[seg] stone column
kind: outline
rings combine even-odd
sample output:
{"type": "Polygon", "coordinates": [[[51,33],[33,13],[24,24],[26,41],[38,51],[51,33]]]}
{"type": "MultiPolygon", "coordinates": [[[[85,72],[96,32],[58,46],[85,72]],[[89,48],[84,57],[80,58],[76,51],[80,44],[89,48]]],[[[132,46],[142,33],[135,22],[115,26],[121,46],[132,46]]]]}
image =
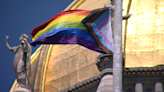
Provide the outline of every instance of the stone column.
{"type": "Polygon", "coordinates": [[[135,88],[135,92],[143,92],[143,87],[142,83],[136,83],[135,88]]]}
{"type": "Polygon", "coordinates": [[[98,87],[97,92],[113,92],[113,55],[105,54],[100,54],[97,59],[96,62],[97,65],[99,70],[101,71],[101,80],[98,87]]]}
{"type": "Polygon", "coordinates": [[[163,87],[162,83],[158,82],[156,83],[155,84],[155,92],[163,92],[163,90],[162,85],[163,87]]]}

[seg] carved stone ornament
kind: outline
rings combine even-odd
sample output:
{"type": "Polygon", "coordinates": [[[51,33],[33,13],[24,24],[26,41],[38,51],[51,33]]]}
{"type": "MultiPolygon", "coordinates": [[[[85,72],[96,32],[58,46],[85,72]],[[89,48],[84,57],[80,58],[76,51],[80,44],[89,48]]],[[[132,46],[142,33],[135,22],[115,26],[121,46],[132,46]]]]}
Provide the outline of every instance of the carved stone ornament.
{"type": "Polygon", "coordinates": [[[113,69],[113,55],[109,54],[101,54],[97,57],[96,64],[98,68],[100,72],[101,71],[103,77],[104,74],[111,73],[112,75],[113,69]]]}

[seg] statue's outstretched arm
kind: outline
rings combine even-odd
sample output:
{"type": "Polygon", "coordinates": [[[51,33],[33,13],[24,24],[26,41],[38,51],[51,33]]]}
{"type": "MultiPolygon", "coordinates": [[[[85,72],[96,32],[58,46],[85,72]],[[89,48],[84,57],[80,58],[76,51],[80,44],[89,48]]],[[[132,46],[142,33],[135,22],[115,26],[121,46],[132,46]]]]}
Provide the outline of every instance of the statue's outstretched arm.
{"type": "Polygon", "coordinates": [[[16,47],[10,47],[10,46],[7,41],[9,37],[10,36],[6,36],[5,41],[6,45],[8,50],[16,52],[15,51],[16,47]]]}

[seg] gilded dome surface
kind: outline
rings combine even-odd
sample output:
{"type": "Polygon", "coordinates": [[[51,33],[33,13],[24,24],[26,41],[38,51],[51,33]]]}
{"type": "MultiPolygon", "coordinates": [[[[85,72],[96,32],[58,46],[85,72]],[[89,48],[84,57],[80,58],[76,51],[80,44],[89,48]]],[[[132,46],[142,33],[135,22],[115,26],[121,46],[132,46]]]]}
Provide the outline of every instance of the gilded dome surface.
{"type": "MultiPolygon", "coordinates": [[[[123,15],[132,14],[128,20],[123,20],[122,31],[122,40],[122,45],[123,53],[125,57],[125,67],[152,67],[156,65],[163,64],[164,56],[164,43],[162,42],[164,37],[164,0],[158,0],[158,2],[155,0],[133,0],[130,3],[129,0],[123,0],[123,15]],[[126,36],[126,41],[124,40],[126,36]]],[[[39,64],[39,68],[36,73],[40,75],[36,75],[35,85],[34,90],[40,90],[40,92],[57,92],[74,85],[87,79],[100,74],[95,63],[97,57],[99,53],[90,50],[84,47],[77,45],[46,45],[42,47],[44,47],[44,51],[40,49],[41,57],[37,57],[43,62],[39,64]]],[[[100,8],[104,7],[104,4],[110,4],[109,0],[75,0],[65,9],[86,9],[88,10],[93,9],[100,8]]],[[[36,57],[34,61],[38,59],[36,59],[36,57]]]]}

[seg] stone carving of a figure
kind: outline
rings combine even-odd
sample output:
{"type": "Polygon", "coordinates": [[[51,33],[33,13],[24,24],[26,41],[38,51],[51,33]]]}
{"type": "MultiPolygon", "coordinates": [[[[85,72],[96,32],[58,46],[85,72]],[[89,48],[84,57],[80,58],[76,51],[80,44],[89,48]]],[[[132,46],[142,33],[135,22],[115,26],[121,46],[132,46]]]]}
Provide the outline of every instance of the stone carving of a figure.
{"type": "Polygon", "coordinates": [[[19,85],[19,87],[29,89],[29,85],[30,69],[31,68],[30,64],[31,48],[30,44],[28,43],[30,39],[29,38],[26,34],[22,34],[19,39],[20,39],[21,44],[18,46],[10,47],[7,41],[9,37],[7,35],[5,41],[5,42],[8,49],[9,50],[15,52],[15,56],[13,64],[14,71],[16,76],[17,82],[19,85]]]}

